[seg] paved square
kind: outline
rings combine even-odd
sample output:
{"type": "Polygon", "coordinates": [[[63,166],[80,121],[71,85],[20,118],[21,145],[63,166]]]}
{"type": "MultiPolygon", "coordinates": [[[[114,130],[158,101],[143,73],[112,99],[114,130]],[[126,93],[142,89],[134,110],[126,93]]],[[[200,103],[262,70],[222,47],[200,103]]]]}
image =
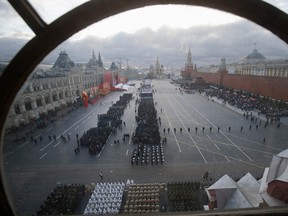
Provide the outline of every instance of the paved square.
{"type": "Polygon", "coordinates": [[[36,145],[30,141],[16,143],[12,141],[11,133],[4,140],[4,162],[7,184],[19,213],[24,214],[34,214],[56,184],[82,183],[89,184],[101,181],[98,173],[103,172],[103,181],[125,181],[132,178],[136,182],[169,182],[202,180],[203,174],[207,171],[212,174],[213,178],[217,179],[226,173],[235,178],[240,177],[249,172],[256,177],[261,176],[265,166],[269,166],[272,156],[287,148],[288,140],[287,125],[282,124],[278,129],[275,124],[270,124],[265,128],[257,122],[253,122],[234,110],[230,109],[223,105],[208,99],[198,93],[192,94],[181,93],[178,88],[167,80],[152,80],[155,89],[154,98],[157,115],[161,118],[160,133],[162,138],[167,137],[167,144],[163,144],[165,160],[164,164],[155,165],[149,164],[141,166],[131,165],[131,159],[133,152],[138,146],[133,144],[131,137],[123,142],[123,134],[132,134],[136,127],[135,112],[138,82],[136,86],[128,89],[134,96],[125,110],[122,119],[125,123],[122,129],[118,129],[116,135],[111,135],[102,151],[96,155],[90,155],[87,148],[80,148],[80,154],[75,154],[74,150],[77,145],[76,133],[80,136],[91,127],[96,127],[98,120],[97,115],[106,113],[111,103],[117,101],[124,92],[113,92],[104,97],[93,106],[86,108],[81,108],[58,120],[44,129],[35,131],[33,135],[35,139],[42,136],[43,140],[36,145]],[[71,139],[65,143],[60,138],[61,134],[69,135],[71,139]],[[56,135],[56,140],[49,141],[49,136],[56,135]],[[115,144],[114,140],[119,140],[120,144],[115,144]]]}

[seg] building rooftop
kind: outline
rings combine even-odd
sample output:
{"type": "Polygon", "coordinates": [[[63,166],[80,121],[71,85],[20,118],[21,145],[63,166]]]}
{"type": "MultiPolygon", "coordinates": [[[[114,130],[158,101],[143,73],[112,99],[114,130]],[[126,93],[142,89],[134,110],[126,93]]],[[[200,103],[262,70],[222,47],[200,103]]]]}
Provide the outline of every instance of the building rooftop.
{"type": "Polygon", "coordinates": [[[224,209],[233,209],[258,207],[264,204],[271,207],[276,206],[282,206],[287,203],[287,199],[285,193],[285,189],[287,188],[288,176],[288,148],[280,153],[274,156],[271,162],[271,165],[265,169],[261,180],[257,181],[249,172],[240,179],[237,183],[230,177],[226,174],[216,182],[208,188],[206,190],[210,202],[209,206],[213,208],[224,209]]]}
{"type": "Polygon", "coordinates": [[[59,55],[55,63],[52,68],[56,68],[67,69],[74,67],[74,62],[71,60],[66,52],[67,51],[61,51],[59,54],[59,55]]]}
{"type": "Polygon", "coordinates": [[[263,57],[265,56],[260,53],[260,51],[259,53],[257,49],[254,49],[252,53],[248,54],[245,58],[247,60],[264,60],[267,58],[263,57]]]}

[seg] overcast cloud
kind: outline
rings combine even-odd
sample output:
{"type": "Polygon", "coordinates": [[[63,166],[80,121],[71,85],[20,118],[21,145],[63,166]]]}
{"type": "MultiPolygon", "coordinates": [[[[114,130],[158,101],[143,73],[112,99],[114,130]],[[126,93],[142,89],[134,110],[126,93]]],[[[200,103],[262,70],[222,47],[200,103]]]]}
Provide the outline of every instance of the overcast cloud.
{"type": "MultiPolygon", "coordinates": [[[[49,63],[54,63],[58,56],[59,52],[65,50],[75,63],[83,63],[88,62],[94,49],[97,56],[100,51],[105,67],[109,67],[112,61],[119,61],[118,58],[122,58],[123,65],[126,66],[126,62],[125,58],[129,59],[129,65],[137,67],[150,67],[151,64],[155,64],[157,57],[164,67],[172,67],[177,68],[184,67],[187,57],[188,48],[191,48],[193,62],[200,66],[212,64],[219,64],[221,58],[225,57],[228,63],[240,60],[251,52],[255,48],[269,59],[288,59],[288,48],[287,44],[268,31],[247,20],[241,19],[235,22],[219,25],[204,25],[194,26],[184,29],[177,29],[163,26],[157,30],[153,30],[150,28],[145,28],[138,30],[134,33],[129,33],[121,32],[112,36],[104,38],[94,36],[90,34],[75,40],[75,37],[66,41],[60,45],[45,58],[44,62],[49,63]]],[[[0,61],[8,61],[34,36],[20,20],[21,25],[9,35],[5,33],[5,28],[0,29],[0,61]]],[[[0,0],[0,14],[2,18],[13,19],[13,12],[9,12],[8,3],[0,0]]],[[[15,23],[15,27],[18,20],[11,20],[10,28],[15,23]]]]}
{"type": "Polygon", "coordinates": [[[149,67],[152,63],[154,65],[158,56],[160,63],[167,67],[183,67],[186,61],[188,49],[191,48],[193,62],[199,65],[218,64],[221,58],[225,57],[228,62],[238,61],[250,53],[256,48],[268,59],[285,59],[288,55],[288,48],[287,44],[268,31],[248,21],[241,21],[236,23],[218,26],[206,26],[192,27],[188,29],[172,29],[167,27],[163,27],[155,31],[148,28],[137,31],[135,34],[119,33],[114,36],[105,39],[89,36],[81,40],[75,41],[68,40],[55,49],[45,60],[53,63],[61,50],[66,50],[73,61],[78,62],[88,62],[93,50],[97,53],[100,52],[106,68],[110,66],[112,60],[117,61],[117,58],[127,58],[131,66],[149,67]]]}

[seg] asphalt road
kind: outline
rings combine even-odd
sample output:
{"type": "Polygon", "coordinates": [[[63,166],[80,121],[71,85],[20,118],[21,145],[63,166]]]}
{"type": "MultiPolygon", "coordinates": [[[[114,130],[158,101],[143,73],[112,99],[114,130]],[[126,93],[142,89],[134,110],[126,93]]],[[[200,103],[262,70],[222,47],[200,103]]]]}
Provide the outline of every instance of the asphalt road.
{"type": "Polygon", "coordinates": [[[122,119],[127,125],[117,131],[117,135],[111,135],[101,153],[89,156],[87,148],[80,148],[80,154],[75,155],[74,150],[77,145],[76,134],[80,136],[91,127],[97,127],[97,114],[106,113],[112,102],[116,102],[124,92],[113,92],[102,98],[93,106],[86,108],[81,108],[58,120],[51,125],[34,133],[34,138],[44,137],[42,142],[21,142],[16,144],[11,142],[11,137],[4,137],[5,152],[3,158],[7,187],[18,212],[22,215],[33,215],[57,183],[80,183],[89,184],[101,181],[97,173],[102,172],[104,176],[104,181],[125,181],[132,178],[135,182],[164,182],[200,180],[205,171],[209,171],[216,180],[226,173],[233,177],[241,177],[248,172],[257,177],[262,175],[265,167],[269,166],[273,156],[286,148],[288,143],[288,127],[282,124],[279,129],[274,124],[263,127],[264,123],[259,124],[246,119],[243,115],[220,104],[212,101],[199,94],[182,94],[176,86],[168,81],[152,80],[155,90],[154,99],[158,115],[161,119],[160,131],[161,137],[167,137],[167,144],[163,144],[165,160],[164,165],[131,166],[131,160],[132,152],[136,147],[130,139],[122,142],[123,133],[131,133],[136,129],[135,116],[135,103],[138,81],[136,88],[131,88],[127,91],[134,93],[135,99],[131,101],[125,110],[122,119]],[[61,134],[71,137],[65,144],[60,138],[61,134]],[[56,135],[56,140],[49,142],[48,135],[56,135]],[[120,140],[120,144],[114,144],[114,140],[120,140]],[[239,131],[242,125],[244,131],[239,131]],[[166,132],[169,127],[171,132],[166,132]],[[197,126],[198,132],[194,131],[197,126]],[[257,130],[255,124],[259,125],[257,130]]]}

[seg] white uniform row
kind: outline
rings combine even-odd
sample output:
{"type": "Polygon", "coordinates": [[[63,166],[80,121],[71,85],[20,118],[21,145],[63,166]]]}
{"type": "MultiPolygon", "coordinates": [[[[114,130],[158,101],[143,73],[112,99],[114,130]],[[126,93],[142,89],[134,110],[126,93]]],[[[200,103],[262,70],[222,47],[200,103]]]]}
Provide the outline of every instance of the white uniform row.
{"type": "Polygon", "coordinates": [[[91,197],[88,202],[89,203],[117,203],[122,201],[122,195],[121,197],[117,197],[116,199],[116,197],[112,198],[102,197],[104,198],[93,198],[91,197]]]}
{"type": "Polygon", "coordinates": [[[91,214],[118,214],[122,201],[123,192],[125,187],[125,183],[121,182],[117,182],[119,183],[97,183],[96,187],[92,193],[84,212],[84,215],[91,214]]]}
{"type": "Polygon", "coordinates": [[[102,208],[104,209],[98,208],[93,208],[85,209],[84,214],[85,215],[91,215],[93,214],[98,215],[102,214],[100,215],[105,214],[118,214],[119,212],[119,208],[111,208],[107,207],[109,208],[102,208]]]}

